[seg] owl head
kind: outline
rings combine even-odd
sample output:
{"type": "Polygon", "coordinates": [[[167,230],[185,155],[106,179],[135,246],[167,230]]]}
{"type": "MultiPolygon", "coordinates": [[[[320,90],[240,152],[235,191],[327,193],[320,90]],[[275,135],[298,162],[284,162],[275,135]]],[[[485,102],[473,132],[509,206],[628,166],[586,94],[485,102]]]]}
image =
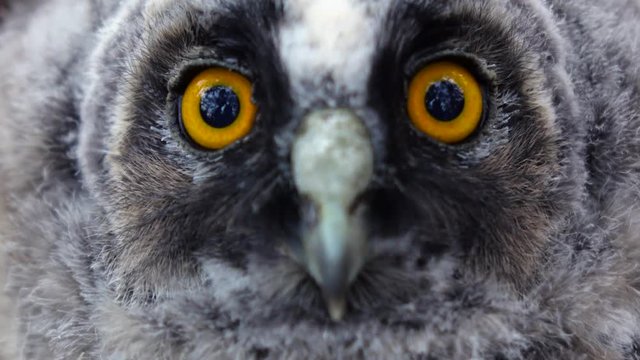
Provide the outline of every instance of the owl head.
{"type": "Polygon", "coordinates": [[[370,348],[416,343],[412,332],[446,333],[449,328],[462,329],[474,312],[517,297],[537,284],[555,238],[567,230],[568,218],[576,212],[584,180],[583,129],[567,74],[563,45],[542,6],[504,1],[198,1],[130,1],[105,26],[87,69],[90,75],[84,85],[79,153],[83,181],[97,202],[102,221],[97,263],[114,303],[184,330],[212,322],[233,332],[243,345],[310,341],[301,338],[332,328],[325,341],[368,341],[370,348]],[[382,332],[392,340],[375,346],[382,332]]]}

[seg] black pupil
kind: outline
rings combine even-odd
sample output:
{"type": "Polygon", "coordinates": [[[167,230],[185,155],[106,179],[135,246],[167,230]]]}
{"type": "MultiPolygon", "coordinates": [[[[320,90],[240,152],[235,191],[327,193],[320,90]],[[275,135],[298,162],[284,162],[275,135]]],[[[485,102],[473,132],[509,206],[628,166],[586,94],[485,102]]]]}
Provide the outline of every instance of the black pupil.
{"type": "Polygon", "coordinates": [[[450,121],[455,119],[462,113],[465,103],[464,94],[458,85],[452,81],[446,80],[433,83],[428,90],[425,97],[425,104],[428,111],[435,119],[442,121],[450,121]]]}
{"type": "Polygon", "coordinates": [[[206,90],[201,98],[200,107],[201,116],[207,124],[215,128],[224,128],[232,124],[238,117],[240,110],[240,103],[237,94],[230,88],[226,86],[215,86],[206,90]]]}

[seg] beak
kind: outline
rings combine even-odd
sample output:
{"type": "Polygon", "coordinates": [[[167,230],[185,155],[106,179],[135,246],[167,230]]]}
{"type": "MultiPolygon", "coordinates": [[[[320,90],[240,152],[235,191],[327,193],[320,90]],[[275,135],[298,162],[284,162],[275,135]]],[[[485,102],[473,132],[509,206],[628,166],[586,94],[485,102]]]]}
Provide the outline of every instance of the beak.
{"type": "Polygon", "coordinates": [[[306,116],[293,143],[292,154],[292,167],[295,184],[300,194],[311,202],[303,211],[303,215],[306,220],[302,234],[303,253],[302,260],[307,270],[321,288],[331,317],[336,321],[342,318],[346,310],[346,295],[349,285],[353,282],[364,263],[367,255],[367,235],[364,221],[356,203],[357,198],[367,187],[373,175],[373,150],[369,134],[361,119],[353,112],[343,109],[332,109],[312,112],[306,116]]]}

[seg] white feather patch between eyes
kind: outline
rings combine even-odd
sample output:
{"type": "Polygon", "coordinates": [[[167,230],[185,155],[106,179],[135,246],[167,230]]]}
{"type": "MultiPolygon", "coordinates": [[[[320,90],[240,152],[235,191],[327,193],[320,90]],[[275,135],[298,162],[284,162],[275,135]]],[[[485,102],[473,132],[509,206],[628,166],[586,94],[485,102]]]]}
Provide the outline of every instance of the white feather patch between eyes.
{"type": "MultiPolygon", "coordinates": [[[[334,80],[335,86],[346,91],[350,95],[362,94],[369,76],[371,59],[375,49],[376,17],[371,15],[371,10],[362,3],[352,0],[290,0],[286,9],[288,20],[281,29],[279,35],[281,56],[289,73],[293,88],[302,101],[314,101],[306,92],[309,84],[314,88],[320,88],[328,75],[334,80]]],[[[381,13],[384,6],[376,4],[376,12],[381,13]]]]}

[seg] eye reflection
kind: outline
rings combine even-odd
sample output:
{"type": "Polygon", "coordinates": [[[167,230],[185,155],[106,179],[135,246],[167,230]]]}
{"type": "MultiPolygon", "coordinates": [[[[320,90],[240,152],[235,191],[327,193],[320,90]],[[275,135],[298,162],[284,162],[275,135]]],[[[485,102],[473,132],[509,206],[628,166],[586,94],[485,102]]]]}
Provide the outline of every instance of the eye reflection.
{"type": "Polygon", "coordinates": [[[451,121],[457,118],[462,113],[465,102],[463,93],[459,86],[451,80],[444,80],[433,83],[429,88],[425,97],[425,103],[429,113],[438,120],[443,121],[451,121]]]}
{"type": "Polygon", "coordinates": [[[226,86],[214,86],[204,91],[201,99],[200,108],[201,115],[206,123],[215,128],[225,128],[232,124],[237,118],[240,112],[240,102],[235,92],[230,88],[226,86]]]}

